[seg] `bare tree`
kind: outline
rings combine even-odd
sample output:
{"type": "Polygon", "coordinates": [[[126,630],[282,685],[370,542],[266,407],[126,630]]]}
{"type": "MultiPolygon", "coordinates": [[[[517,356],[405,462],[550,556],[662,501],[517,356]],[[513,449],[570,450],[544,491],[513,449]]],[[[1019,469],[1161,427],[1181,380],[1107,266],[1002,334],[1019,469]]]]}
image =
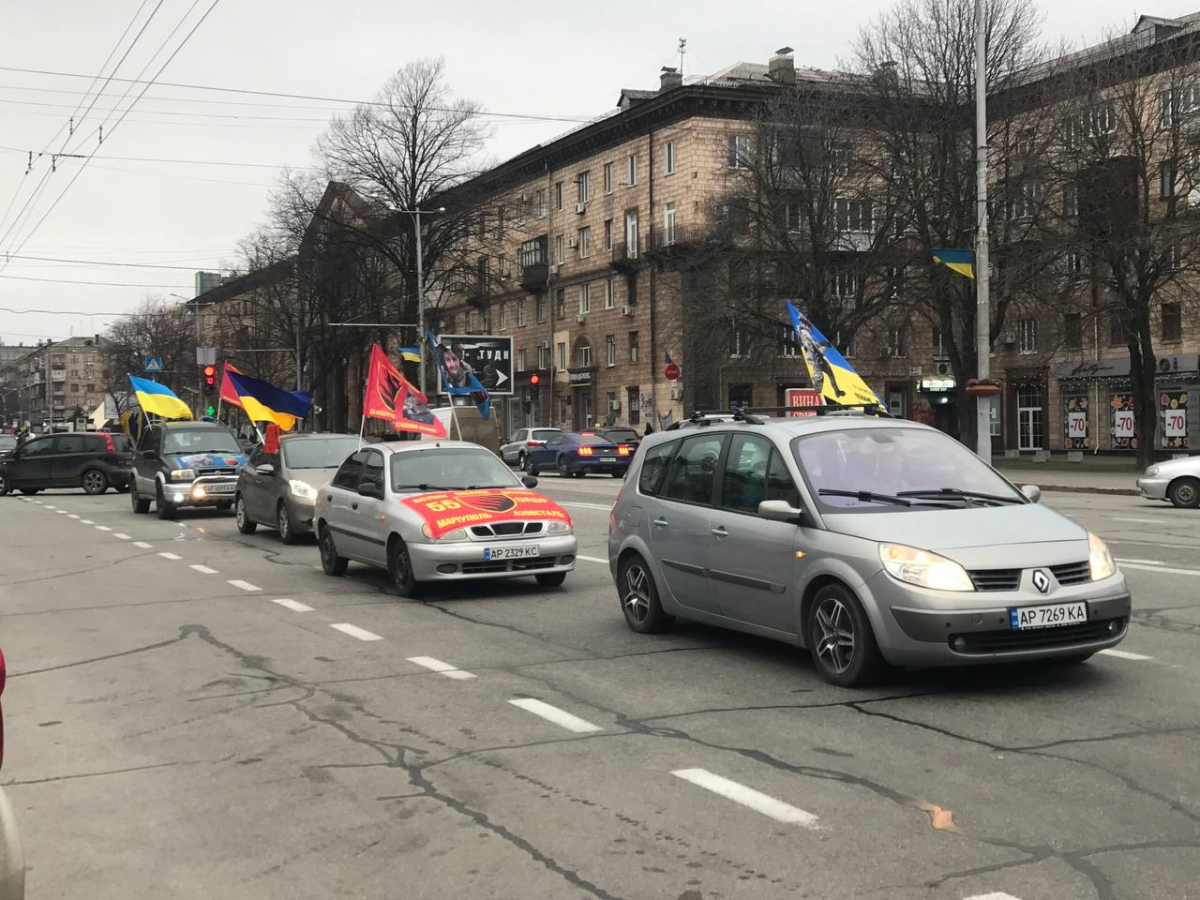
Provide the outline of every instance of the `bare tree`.
{"type": "Polygon", "coordinates": [[[160,298],[146,299],[134,312],[114,321],[107,329],[102,347],[108,383],[104,388],[116,405],[119,414],[131,406],[128,375],[142,375],[147,357],[160,357],[164,368],[157,378],[187,401],[189,392],[194,396],[195,362],[195,324],[191,316],[183,307],[160,298]]]}

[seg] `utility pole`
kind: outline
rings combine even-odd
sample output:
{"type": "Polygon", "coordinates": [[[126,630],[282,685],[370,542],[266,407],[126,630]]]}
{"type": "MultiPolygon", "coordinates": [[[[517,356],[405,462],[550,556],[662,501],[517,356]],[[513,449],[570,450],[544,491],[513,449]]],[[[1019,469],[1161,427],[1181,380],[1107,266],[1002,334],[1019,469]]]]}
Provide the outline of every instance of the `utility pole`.
{"type": "MultiPolygon", "coordinates": [[[[976,71],[975,86],[977,165],[977,227],[974,268],[977,297],[976,324],[977,377],[982,381],[990,378],[989,243],[987,198],[988,156],[986,101],[987,84],[986,65],[986,0],[975,0],[975,57],[976,71]]],[[[976,395],[977,453],[983,461],[990,463],[991,455],[990,415],[992,400],[991,395],[976,395]]]]}
{"type": "Polygon", "coordinates": [[[413,218],[416,246],[416,262],[418,286],[417,321],[418,334],[417,347],[421,357],[419,369],[419,388],[422,394],[428,397],[426,386],[425,346],[427,342],[425,332],[425,306],[426,302],[424,272],[423,247],[423,230],[422,215],[434,215],[444,213],[445,207],[429,210],[422,210],[419,205],[413,210],[400,210],[413,218]]]}

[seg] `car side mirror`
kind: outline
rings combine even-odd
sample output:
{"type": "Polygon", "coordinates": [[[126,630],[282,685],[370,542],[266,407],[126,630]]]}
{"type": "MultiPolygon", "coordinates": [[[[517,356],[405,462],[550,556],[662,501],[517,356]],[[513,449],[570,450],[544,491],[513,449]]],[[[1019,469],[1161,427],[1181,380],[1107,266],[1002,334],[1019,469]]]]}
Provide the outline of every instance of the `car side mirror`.
{"type": "Polygon", "coordinates": [[[799,525],[806,515],[803,509],[792,506],[784,500],[768,500],[760,503],[758,509],[759,516],[769,520],[787,522],[799,525]]]}
{"type": "Polygon", "coordinates": [[[150,449],[143,451],[141,455],[143,459],[148,460],[154,460],[158,458],[157,451],[150,449]]]}
{"type": "Polygon", "coordinates": [[[377,499],[383,499],[383,493],[381,487],[377,484],[373,482],[363,482],[358,489],[358,493],[362,496],[377,499]]]}
{"type": "Polygon", "coordinates": [[[530,489],[535,488],[538,484],[538,479],[531,475],[526,475],[521,478],[522,483],[525,487],[530,489]]]}
{"type": "Polygon", "coordinates": [[[1021,492],[1033,503],[1039,503],[1041,498],[1042,493],[1040,487],[1036,485],[1022,485],[1020,488],[1021,492]]]}
{"type": "Polygon", "coordinates": [[[256,467],[256,474],[264,476],[273,476],[276,471],[274,465],[269,463],[265,463],[256,467]]]}

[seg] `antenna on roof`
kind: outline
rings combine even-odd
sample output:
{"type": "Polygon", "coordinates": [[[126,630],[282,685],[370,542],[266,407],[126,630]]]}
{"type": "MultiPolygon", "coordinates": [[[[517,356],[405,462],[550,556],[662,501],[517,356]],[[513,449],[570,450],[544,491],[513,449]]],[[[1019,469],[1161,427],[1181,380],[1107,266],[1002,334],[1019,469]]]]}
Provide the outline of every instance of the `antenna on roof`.
{"type": "Polygon", "coordinates": [[[678,39],[679,69],[680,75],[682,76],[684,72],[684,58],[686,50],[687,39],[682,37],[678,39]]]}

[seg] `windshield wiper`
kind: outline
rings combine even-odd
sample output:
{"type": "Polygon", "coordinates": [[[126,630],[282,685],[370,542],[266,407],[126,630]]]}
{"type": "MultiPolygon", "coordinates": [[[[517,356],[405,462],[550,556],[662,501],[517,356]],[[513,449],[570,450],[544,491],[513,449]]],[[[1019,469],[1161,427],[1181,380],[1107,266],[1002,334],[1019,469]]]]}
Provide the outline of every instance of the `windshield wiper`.
{"type": "Polygon", "coordinates": [[[966,491],[955,488],[939,488],[898,492],[898,497],[941,498],[958,498],[984,500],[998,503],[1019,504],[1024,501],[1015,497],[1008,497],[973,491],[966,491]]]}
{"type": "Polygon", "coordinates": [[[864,502],[882,502],[909,507],[913,506],[913,501],[905,499],[901,497],[867,491],[855,491],[821,488],[818,493],[824,496],[837,496],[854,498],[864,502]]]}
{"type": "Polygon", "coordinates": [[[425,483],[419,484],[399,485],[394,487],[394,491],[411,490],[431,491],[434,490],[456,490],[460,489],[447,486],[425,483]]]}

